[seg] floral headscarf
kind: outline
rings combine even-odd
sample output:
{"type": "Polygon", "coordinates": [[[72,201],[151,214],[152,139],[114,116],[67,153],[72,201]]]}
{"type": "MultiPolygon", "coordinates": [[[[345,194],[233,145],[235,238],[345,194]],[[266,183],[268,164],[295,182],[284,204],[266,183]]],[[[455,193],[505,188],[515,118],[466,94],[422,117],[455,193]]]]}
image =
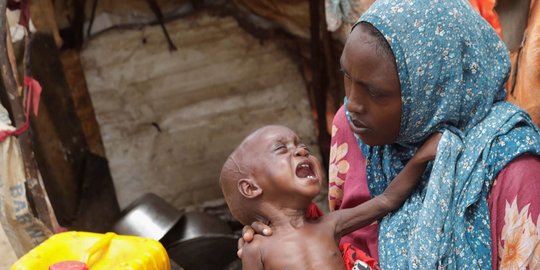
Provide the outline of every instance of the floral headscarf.
{"type": "Polygon", "coordinates": [[[379,255],[381,266],[387,269],[492,269],[490,224],[487,199],[493,180],[510,161],[524,153],[540,154],[540,134],[526,113],[515,106],[503,101],[505,94],[504,86],[509,70],[509,61],[506,47],[491,27],[465,1],[419,0],[379,0],[359,19],[371,24],[385,36],[394,54],[401,86],[402,100],[402,111],[400,132],[395,144],[376,147],[370,147],[357,140],[367,160],[367,179],[371,194],[375,196],[381,194],[390,182],[401,170],[427,136],[436,131],[443,132],[435,160],[424,174],[422,183],[399,210],[383,218],[380,223],[379,240],[379,255]]]}

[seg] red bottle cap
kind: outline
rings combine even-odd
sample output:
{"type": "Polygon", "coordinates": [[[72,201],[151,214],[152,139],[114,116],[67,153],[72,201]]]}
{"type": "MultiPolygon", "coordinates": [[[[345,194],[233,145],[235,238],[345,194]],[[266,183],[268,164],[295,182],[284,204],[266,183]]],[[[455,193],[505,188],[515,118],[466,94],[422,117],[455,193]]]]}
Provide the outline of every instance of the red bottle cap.
{"type": "Polygon", "coordinates": [[[49,266],[49,270],[89,270],[88,266],[84,263],[79,261],[62,261],[49,266]]]}

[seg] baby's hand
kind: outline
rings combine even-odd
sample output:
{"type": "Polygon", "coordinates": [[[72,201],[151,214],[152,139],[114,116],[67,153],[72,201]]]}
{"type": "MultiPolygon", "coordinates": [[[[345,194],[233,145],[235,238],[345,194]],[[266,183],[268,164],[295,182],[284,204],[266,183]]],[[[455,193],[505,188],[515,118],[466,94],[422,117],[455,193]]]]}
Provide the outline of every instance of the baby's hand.
{"type": "Polygon", "coordinates": [[[442,133],[432,133],[424,143],[417,151],[413,157],[413,160],[420,163],[426,163],[431,160],[434,160],[437,152],[437,148],[441,137],[442,137],[442,133]]]}

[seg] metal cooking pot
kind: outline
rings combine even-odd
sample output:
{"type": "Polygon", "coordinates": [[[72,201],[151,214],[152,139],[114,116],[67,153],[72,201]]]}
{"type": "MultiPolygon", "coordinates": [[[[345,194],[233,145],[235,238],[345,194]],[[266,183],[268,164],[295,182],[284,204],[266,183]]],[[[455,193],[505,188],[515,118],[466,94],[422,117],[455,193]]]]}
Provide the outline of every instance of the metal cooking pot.
{"type": "Polygon", "coordinates": [[[142,196],[133,202],[122,211],[120,219],[113,225],[113,231],[119,234],[140,236],[154,239],[159,241],[177,224],[181,217],[182,213],[163,199],[155,194],[151,193],[147,193],[142,196]]]}
{"type": "Polygon", "coordinates": [[[224,269],[232,262],[237,259],[237,237],[232,232],[231,228],[222,220],[212,215],[200,212],[190,212],[185,214],[174,228],[163,238],[162,242],[167,250],[169,257],[180,265],[186,270],[195,270],[224,269]]]}

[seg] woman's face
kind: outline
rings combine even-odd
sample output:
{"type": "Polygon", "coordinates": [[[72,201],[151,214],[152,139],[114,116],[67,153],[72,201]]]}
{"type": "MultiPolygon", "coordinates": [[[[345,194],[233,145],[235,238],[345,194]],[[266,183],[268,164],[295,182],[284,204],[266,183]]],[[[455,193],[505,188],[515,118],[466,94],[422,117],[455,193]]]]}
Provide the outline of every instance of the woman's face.
{"type": "Polygon", "coordinates": [[[346,43],[340,60],[342,70],[344,74],[345,90],[348,101],[347,106],[351,118],[349,123],[353,132],[358,135],[364,143],[371,146],[389,144],[393,144],[399,134],[402,108],[400,85],[394,58],[391,52],[385,53],[383,47],[388,45],[381,44],[382,40],[372,34],[366,25],[360,24],[353,29],[346,43]]]}

